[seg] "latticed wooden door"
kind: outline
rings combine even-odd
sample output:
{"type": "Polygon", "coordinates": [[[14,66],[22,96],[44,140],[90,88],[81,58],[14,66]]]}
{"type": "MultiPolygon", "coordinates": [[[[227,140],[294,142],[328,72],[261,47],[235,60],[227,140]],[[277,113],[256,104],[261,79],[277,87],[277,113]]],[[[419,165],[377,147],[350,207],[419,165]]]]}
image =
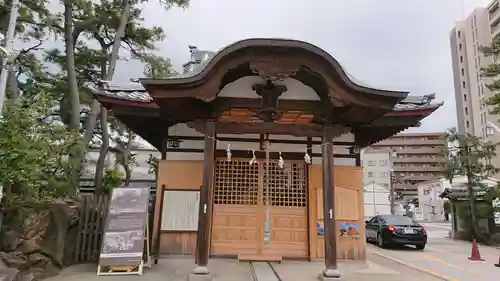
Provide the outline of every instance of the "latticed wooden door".
{"type": "Polygon", "coordinates": [[[307,179],[306,166],[301,163],[287,163],[283,169],[278,166],[277,161],[271,161],[267,173],[264,160],[249,166],[249,160],[216,160],[214,196],[214,205],[211,248],[212,254],[229,255],[268,255],[302,257],[307,255],[307,190],[306,186],[307,179]],[[265,228],[266,220],[269,224],[270,228],[265,228]],[[267,174],[270,178],[267,183],[267,174]],[[264,234],[268,230],[269,235],[264,234]]]}
{"type": "Polygon", "coordinates": [[[263,165],[263,193],[264,211],[270,222],[269,242],[263,243],[261,255],[278,255],[283,257],[306,258],[308,255],[308,245],[307,206],[307,165],[302,161],[293,162],[287,161],[282,169],[280,168],[277,161],[271,161],[267,172],[265,162],[263,165]],[[265,205],[267,201],[269,206],[265,205]]]}

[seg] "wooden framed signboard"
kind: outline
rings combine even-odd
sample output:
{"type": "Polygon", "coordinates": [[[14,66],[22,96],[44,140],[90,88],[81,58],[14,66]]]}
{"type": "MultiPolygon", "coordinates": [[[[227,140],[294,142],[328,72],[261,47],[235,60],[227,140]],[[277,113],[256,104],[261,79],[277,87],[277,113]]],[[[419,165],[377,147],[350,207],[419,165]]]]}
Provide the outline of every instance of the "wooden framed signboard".
{"type": "Polygon", "coordinates": [[[149,187],[123,187],[113,189],[109,205],[108,213],[106,218],[98,267],[97,275],[142,274],[145,263],[150,266],[148,233],[148,211],[149,191],[149,187]],[[146,263],[144,256],[146,250],[146,263]]]}
{"type": "Polygon", "coordinates": [[[196,231],[198,227],[198,219],[199,213],[198,213],[200,201],[200,191],[171,190],[164,191],[164,200],[162,213],[161,230],[172,231],[196,231]]]}

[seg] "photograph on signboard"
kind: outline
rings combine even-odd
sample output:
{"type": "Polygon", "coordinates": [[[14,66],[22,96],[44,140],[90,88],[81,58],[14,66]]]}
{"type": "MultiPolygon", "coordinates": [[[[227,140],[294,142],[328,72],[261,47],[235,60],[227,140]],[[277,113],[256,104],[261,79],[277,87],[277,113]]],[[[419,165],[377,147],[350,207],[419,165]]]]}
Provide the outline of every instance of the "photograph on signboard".
{"type": "Polygon", "coordinates": [[[144,205],[144,197],[149,198],[149,189],[143,188],[117,188],[113,190],[110,206],[110,213],[133,213],[143,212],[148,207],[144,205]]]}
{"type": "Polygon", "coordinates": [[[112,266],[139,265],[143,258],[143,253],[145,245],[145,236],[147,224],[149,196],[149,188],[120,188],[114,189],[112,193],[105,225],[99,262],[99,268],[112,266]]]}
{"type": "Polygon", "coordinates": [[[143,254],[143,249],[144,231],[140,230],[133,230],[135,231],[115,232],[107,233],[104,235],[103,248],[102,252],[101,257],[112,256],[117,253],[124,254],[136,254],[139,256],[143,254]]]}

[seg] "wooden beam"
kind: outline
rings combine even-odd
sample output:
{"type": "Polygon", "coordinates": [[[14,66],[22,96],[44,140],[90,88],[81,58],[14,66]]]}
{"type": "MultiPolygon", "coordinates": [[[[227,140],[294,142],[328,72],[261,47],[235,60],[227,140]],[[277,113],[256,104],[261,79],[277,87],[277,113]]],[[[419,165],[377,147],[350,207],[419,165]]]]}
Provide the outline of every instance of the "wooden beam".
{"type": "MultiPolygon", "coordinates": [[[[238,122],[217,122],[217,133],[222,134],[262,134],[285,135],[300,137],[322,137],[322,125],[314,124],[285,124],[269,122],[250,123],[238,122]]],[[[338,137],[345,133],[349,132],[349,128],[342,125],[331,125],[333,137],[338,137]]],[[[198,132],[205,134],[206,129],[204,128],[205,124],[202,120],[187,123],[198,132]]]]}
{"type": "Polygon", "coordinates": [[[193,273],[195,274],[208,275],[209,273],[207,266],[209,258],[210,233],[211,229],[210,222],[210,217],[212,213],[212,208],[210,203],[211,195],[213,192],[213,181],[214,163],[216,140],[215,142],[216,130],[215,131],[216,126],[214,120],[205,121],[205,132],[204,159],[203,179],[200,194],[200,200],[199,213],[197,238],[196,257],[196,261],[197,267],[193,273]]]}
{"type": "Polygon", "coordinates": [[[338,278],[340,275],[337,270],[336,224],[334,200],[334,179],[333,172],[334,168],[333,157],[333,147],[334,127],[327,125],[323,127],[323,134],[322,139],[323,143],[322,148],[322,170],[323,192],[323,202],[324,206],[323,210],[324,224],[324,237],[325,259],[325,268],[322,273],[325,278],[338,278]]]}
{"type": "MultiPolygon", "coordinates": [[[[214,105],[214,110],[221,112],[234,108],[260,109],[262,105],[262,102],[260,98],[245,98],[223,97],[218,97],[212,102],[214,105]]],[[[296,100],[278,99],[278,110],[292,110],[308,112],[316,112],[325,108],[324,104],[320,101],[308,100],[296,100]]]]}

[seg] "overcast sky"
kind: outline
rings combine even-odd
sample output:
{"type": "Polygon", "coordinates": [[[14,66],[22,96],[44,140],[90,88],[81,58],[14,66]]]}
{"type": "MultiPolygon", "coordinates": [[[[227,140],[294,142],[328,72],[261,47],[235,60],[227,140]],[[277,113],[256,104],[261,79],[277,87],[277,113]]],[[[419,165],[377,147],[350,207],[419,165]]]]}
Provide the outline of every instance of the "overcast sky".
{"type": "MultiPolygon", "coordinates": [[[[437,132],[456,125],[456,117],[449,37],[449,33],[455,22],[466,16],[477,6],[485,6],[489,0],[295,0],[191,0],[191,7],[185,10],[173,9],[167,12],[161,8],[156,0],[150,0],[145,10],[144,17],[148,26],[159,25],[165,29],[168,38],[159,45],[161,54],[171,59],[176,69],[180,71],[181,65],[189,59],[188,45],[197,45],[200,49],[217,51],[227,45],[242,39],[257,37],[269,37],[295,39],[309,42],[327,51],[341,63],[350,74],[367,84],[376,87],[399,90],[406,90],[415,95],[422,95],[436,92],[436,100],[445,102],[443,107],[425,120],[420,128],[410,129],[419,132],[437,132]]],[[[118,77],[130,77],[130,67],[122,67],[117,73],[118,77]]],[[[142,70],[138,71],[134,76],[141,76],[142,70]]]]}

